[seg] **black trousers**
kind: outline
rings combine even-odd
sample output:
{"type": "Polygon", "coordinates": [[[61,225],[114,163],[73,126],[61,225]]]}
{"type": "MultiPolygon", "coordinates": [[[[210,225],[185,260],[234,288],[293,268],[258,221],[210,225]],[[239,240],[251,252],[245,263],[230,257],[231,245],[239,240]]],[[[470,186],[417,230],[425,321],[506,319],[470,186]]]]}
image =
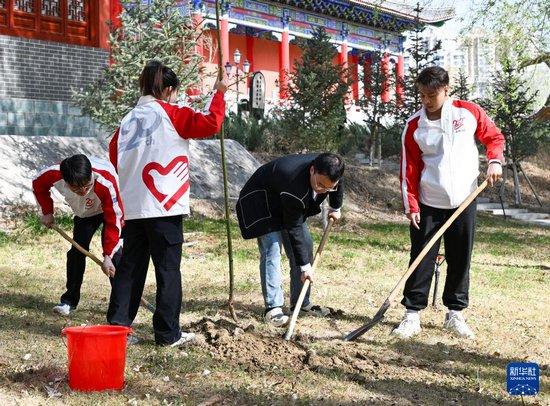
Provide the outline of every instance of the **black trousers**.
{"type": "MultiPolygon", "coordinates": [[[[443,304],[451,310],[462,310],[468,306],[469,296],[469,271],[475,231],[476,211],[476,202],[474,201],[465,209],[443,235],[447,268],[447,273],[443,295],[443,304]]],[[[430,288],[435,266],[435,262],[440,246],[440,239],[431,249],[408,279],[404,289],[404,297],[401,303],[408,309],[415,310],[421,310],[427,307],[430,288]]],[[[414,261],[426,244],[449,217],[453,214],[456,209],[439,209],[420,204],[420,219],[419,230],[410,225],[410,236],[412,245],[409,265],[414,261]]]]}
{"type": "Polygon", "coordinates": [[[107,319],[110,324],[130,326],[136,317],[145,284],[150,256],[154,265],[157,288],[156,297],[156,310],[153,316],[153,325],[156,344],[170,344],[178,340],[181,336],[179,320],[182,302],[182,288],[180,267],[183,241],[182,216],[167,217],[127,220],[123,230],[124,246],[121,260],[112,282],[112,287],[107,319]]]}
{"type": "MultiPolygon", "coordinates": [[[[72,247],[67,253],[66,274],[67,278],[66,287],[66,291],[61,297],[60,302],[69,305],[73,308],[76,308],[80,299],[80,291],[83,280],[83,276],[85,271],[86,259],[85,255],[80,252],[76,248],[72,247]]],[[[73,239],[84,248],[88,251],[93,236],[103,223],[103,213],[91,217],[83,218],[75,216],[73,219],[73,239]]]]}

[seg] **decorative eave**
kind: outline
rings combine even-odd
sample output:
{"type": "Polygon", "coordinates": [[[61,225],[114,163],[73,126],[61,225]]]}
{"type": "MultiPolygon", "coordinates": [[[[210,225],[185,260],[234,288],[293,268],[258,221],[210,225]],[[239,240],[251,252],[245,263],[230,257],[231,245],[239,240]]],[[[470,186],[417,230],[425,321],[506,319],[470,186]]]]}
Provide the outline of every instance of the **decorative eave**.
{"type": "MultiPolygon", "coordinates": [[[[269,0],[281,4],[322,14],[356,23],[390,31],[399,32],[410,30],[416,23],[416,14],[413,8],[409,9],[404,7],[402,10],[388,8],[387,2],[382,2],[386,6],[382,6],[363,0],[269,0]]],[[[419,20],[421,24],[425,24],[438,25],[454,17],[454,9],[432,9],[432,11],[424,10],[419,14],[419,20]]]]}
{"type": "MultiPolygon", "coordinates": [[[[409,4],[390,1],[380,1],[376,3],[372,1],[362,0],[350,0],[349,2],[353,4],[360,4],[376,10],[410,20],[414,22],[417,12],[416,7],[409,4]]],[[[440,25],[449,20],[455,17],[455,11],[454,7],[444,7],[436,8],[422,7],[419,13],[419,19],[421,23],[432,25],[440,25]]]]}

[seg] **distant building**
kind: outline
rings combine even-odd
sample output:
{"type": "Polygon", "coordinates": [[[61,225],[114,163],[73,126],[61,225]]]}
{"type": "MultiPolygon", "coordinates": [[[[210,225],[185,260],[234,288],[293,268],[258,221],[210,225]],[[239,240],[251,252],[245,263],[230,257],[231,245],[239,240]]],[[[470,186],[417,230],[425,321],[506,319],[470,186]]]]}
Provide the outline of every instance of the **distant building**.
{"type": "MultiPolygon", "coordinates": [[[[425,9],[417,17],[413,7],[391,1],[355,0],[323,0],[315,1],[289,0],[221,0],[220,34],[221,43],[217,44],[214,0],[177,0],[177,6],[180,12],[191,15],[196,25],[205,29],[204,36],[212,41],[200,41],[196,49],[203,55],[203,66],[207,72],[216,71],[218,64],[215,46],[221,46],[223,53],[222,63],[237,81],[237,89],[227,95],[233,106],[239,97],[247,94],[247,81],[243,81],[243,71],[262,72],[266,80],[266,98],[276,101],[287,98],[288,72],[292,71],[294,61],[301,57],[301,50],[296,43],[310,37],[315,28],[324,27],[339,53],[334,62],[350,68],[353,78],[350,101],[357,102],[364,92],[360,78],[364,69],[370,69],[371,56],[374,51],[383,51],[384,69],[399,77],[403,77],[402,32],[410,30],[418,18],[422,24],[438,24],[451,18],[451,9],[425,9]]],[[[99,127],[71,104],[71,92],[98,79],[109,62],[109,22],[119,26],[123,0],[0,0],[0,82],[0,135],[46,135],[93,136],[101,133],[99,127]]],[[[391,99],[390,89],[385,89],[380,96],[385,103],[391,99]]],[[[201,83],[206,90],[211,83],[201,83]]]]}
{"type": "MultiPolygon", "coordinates": [[[[488,96],[488,86],[491,76],[497,67],[497,62],[496,47],[488,41],[488,37],[480,30],[474,30],[464,38],[445,36],[445,28],[439,28],[427,27],[423,33],[423,38],[431,48],[439,39],[442,43],[442,47],[438,52],[435,64],[446,69],[449,73],[452,85],[457,80],[459,72],[462,69],[468,78],[471,91],[470,95],[471,99],[488,96]]],[[[411,57],[405,51],[405,67],[408,68],[409,64],[413,62],[411,57]]],[[[410,45],[410,38],[405,44],[405,49],[410,45]]]]}

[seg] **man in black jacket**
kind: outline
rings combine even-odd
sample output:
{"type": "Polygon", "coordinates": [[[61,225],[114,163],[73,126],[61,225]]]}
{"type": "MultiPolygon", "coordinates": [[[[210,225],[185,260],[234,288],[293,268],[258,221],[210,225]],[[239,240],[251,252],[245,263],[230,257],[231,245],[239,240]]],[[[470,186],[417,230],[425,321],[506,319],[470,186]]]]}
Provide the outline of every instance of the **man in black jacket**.
{"type": "MultiPolygon", "coordinates": [[[[280,258],[282,245],[289,260],[291,272],[291,288],[290,299],[291,309],[297,301],[303,282],[307,279],[314,280],[311,265],[313,261],[313,244],[305,219],[321,212],[320,205],[328,195],[330,207],[328,217],[338,221],[340,217],[340,210],[343,200],[343,186],[342,177],[345,166],[342,158],[335,154],[323,153],[284,156],[261,166],[250,178],[241,191],[236,209],[242,236],[246,239],[257,238],[260,255],[260,270],[262,290],[265,306],[265,321],[276,326],[284,326],[289,320],[282,310],[284,300],[281,282],[280,258]]],[[[309,289],[302,305],[302,311],[316,315],[325,316],[329,313],[329,309],[309,303],[309,289]]]]}

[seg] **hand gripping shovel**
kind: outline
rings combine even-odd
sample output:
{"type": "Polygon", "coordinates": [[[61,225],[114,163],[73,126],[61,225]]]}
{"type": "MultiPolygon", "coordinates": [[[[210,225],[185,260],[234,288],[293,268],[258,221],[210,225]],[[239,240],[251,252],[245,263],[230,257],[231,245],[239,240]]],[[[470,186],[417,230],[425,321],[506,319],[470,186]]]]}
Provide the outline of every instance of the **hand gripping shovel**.
{"type": "Polygon", "coordinates": [[[397,295],[400,291],[402,286],[419,264],[428,252],[436,242],[444,233],[455,220],[488,184],[486,179],[482,184],[478,186],[476,190],[471,193],[429,241],[417,257],[409,267],[405,274],[403,275],[375,315],[370,321],[348,334],[344,339],[346,341],[352,341],[364,334],[380,321],[383,319],[384,315],[391,305],[397,295]]]}
{"type": "MultiPolygon", "coordinates": [[[[306,278],[306,280],[303,284],[301,291],[290,320],[289,326],[285,335],[284,339],[288,341],[292,337],[293,333],[299,313],[301,309],[305,296],[310,284],[310,280],[306,278]]],[[[327,226],[323,234],[317,250],[315,254],[314,259],[312,266],[312,270],[314,270],[318,264],[323,249],[329,234],[331,228],[334,222],[334,219],[330,218],[327,226]]]]}
{"type": "MultiPolygon", "coordinates": [[[[61,236],[69,242],[79,251],[86,256],[93,260],[97,265],[102,266],[102,261],[94,255],[85,249],[75,241],[60,228],[54,224],[50,227],[58,232],[61,236]]],[[[141,305],[146,308],[153,313],[155,312],[154,306],[149,303],[144,299],[142,298],[140,302],[141,305]]]]}

